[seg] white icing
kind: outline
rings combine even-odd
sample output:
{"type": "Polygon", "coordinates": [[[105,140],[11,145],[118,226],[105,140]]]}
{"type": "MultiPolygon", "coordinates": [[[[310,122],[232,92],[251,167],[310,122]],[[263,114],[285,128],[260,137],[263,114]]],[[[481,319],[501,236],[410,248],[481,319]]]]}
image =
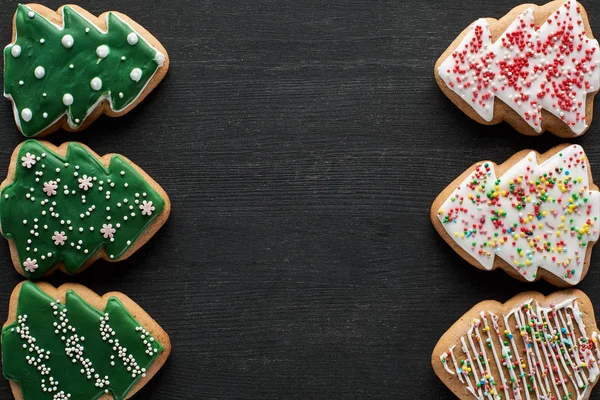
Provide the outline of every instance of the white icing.
{"type": "Polygon", "coordinates": [[[31,110],[28,108],[26,108],[22,110],[21,115],[22,119],[27,122],[31,120],[33,115],[31,110]]]}
{"type": "Polygon", "coordinates": [[[11,49],[11,55],[16,58],[18,58],[21,54],[22,49],[21,48],[19,45],[13,45],[11,49]]]}
{"type": "Polygon", "coordinates": [[[90,85],[93,90],[97,91],[101,90],[102,86],[102,80],[98,77],[96,77],[91,80],[90,85]]]}
{"type": "Polygon", "coordinates": [[[34,73],[35,77],[38,79],[42,79],[45,75],[45,71],[44,67],[40,66],[39,66],[35,68],[34,73]]]}
{"type": "Polygon", "coordinates": [[[586,94],[596,92],[600,87],[600,48],[598,41],[585,36],[584,24],[576,1],[566,0],[538,30],[534,28],[534,7],[529,8],[522,12],[493,44],[489,24],[485,19],[477,19],[456,49],[438,68],[438,73],[448,87],[461,97],[486,121],[493,120],[495,96],[499,98],[516,112],[537,132],[542,132],[542,109],[547,110],[564,121],[575,134],[579,135],[587,129],[586,116],[586,94]],[[556,96],[557,91],[564,100],[556,96]]]}
{"type": "Polygon", "coordinates": [[[157,52],[155,57],[155,61],[159,66],[163,66],[165,59],[165,55],[162,53],[158,51],[157,52]]]}
{"type": "Polygon", "coordinates": [[[106,45],[101,45],[97,47],[96,52],[97,56],[102,59],[103,59],[107,57],[109,53],[109,47],[106,45]]]}
{"type": "Polygon", "coordinates": [[[566,148],[539,165],[535,153],[531,152],[498,178],[491,162],[483,162],[454,190],[438,211],[438,217],[449,236],[466,252],[485,268],[491,270],[497,255],[529,281],[535,280],[539,267],[546,270],[570,284],[577,284],[581,279],[588,246],[600,237],[595,223],[599,215],[600,194],[590,189],[588,178],[589,167],[585,154],[580,146],[574,145],[566,148]]]}
{"type": "MultiPolygon", "coordinates": [[[[503,386],[504,384],[504,392],[507,400],[510,398],[509,394],[507,381],[504,375],[501,364],[499,360],[495,346],[491,346],[492,354],[495,361],[495,364],[498,369],[500,377],[500,381],[503,386]]],[[[485,331],[487,332],[487,336],[486,343],[488,345],[493,342],[492,335],[492,329],[489,329],[488,321],[486,316],[484,312],[481,312],[480,315],[483,322],[485,331]]],[[[496,315],[490,313],[490,317],[492,318],[492,322],[494,327],[494,331],[499,335],[499,331],[497,323],[498,319],[496,315]]],[[[511,378],[514,378],[514,372],[511,376],[511,378]]],[[[502,354],[505,354],[503,348],[502,354]]],[[[485,352],[485,350],[482,351],[485,352]]]]}
{"type": "Polygon", "coordinates": [[[136,33],[134,32],[130,32],[132,33],[128,34],[127,39],[128,44],[132,45],[136,45],[138,42],[138,37],[136,33]]]}
{"type": "Polygon", "coordinates": [[[131,71],[130,76],[130,77],[133,81],[137,82],[141,79],[142,75],[142,70],[139,68],[135,68],[131,71]]]}
{"type": "Polygon", "coordinates": [[[72,95],[67,93],[67,94],[64,95],[62,100],[64,105],[67,106],[73,105],[74,99],[72,95]]]}
{"type": "Polygon", "coordinates": [[[576,298],[570,298],[559,304],[542,307],[531,299],[503,315],[504,329],[498,327],[498,317],[492,313],[481,312],[479,318],[472,321],[468,330],[460,339],[462,346],[461,363],[456,363],[455,344],[439,358],[448,374],[455,376],[476,399],[503,400],[535,399],[540,400],[561,399],[571,393],[569,399],[578,400],[587,399],[593,385],[599,374],[599,367],[597,361],[599,355],[597,333],[593,332],[590,338],[587,335],[576,298]],[[454,371],[449,367],[449,359],[453,359],[454,371]],[[491,318],[493,327],[488,324],[491,318]]]}
{"type": "MultiPolygon", "coordinates": [[[[453,371],[448,367],[447,360],[449,353],[444,353],[440,356],[440,360],[443,364],[444,368],[448,373],[452,375],[456,375],[454,371],[453,371]]],[[[451,352],[452,350],[455,346],[452,346],[451,348],[451,352]]]]}
{"type": "MultiPolygon", "coordinates": [[[[71,394],[60,389],[59,382],[51,375],[52,369],[45,364],[49,360],[54,356],[50,351],[36,344],[39,340],[31,334],[31,328],[27,325],[28,315],[17,315],[17,322],[18,324],[16,328],[11,328],[11,332],[15,331],[23,342],[23,348],[28,349],[28,354],[25,358],[25,362],[34,368],[39,374],[40,386],[38,390],[42,392],[54,393],[52,400],[67,400],[71,399],[71,394]]],[[[39,376],[36,374],[31,376],[33,378],[39,376]]]]}
{"type": "Polygon", "coordinates": [[[68,49],[72,48],[74,43],[74,39],[72,35],[67,34],[62,37],[61,42],[64,47],[68,49]]]}

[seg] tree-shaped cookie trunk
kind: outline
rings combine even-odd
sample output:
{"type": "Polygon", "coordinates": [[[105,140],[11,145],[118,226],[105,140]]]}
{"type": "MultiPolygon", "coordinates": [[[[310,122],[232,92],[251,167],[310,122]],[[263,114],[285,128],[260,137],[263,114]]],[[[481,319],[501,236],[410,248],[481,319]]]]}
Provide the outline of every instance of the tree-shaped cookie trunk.
{"type": "Polygon", "coordinates": [[[109,393],[116,400],[126,398],[146,383],[165,361],[170,351],[170,344],[167,334],[141,308],[124,296],[116,293],[101,298],[80,285],[67,285],[58,289],[46,284],[37,285],[31,282],[24,282],[13,293],[9,320],[2,330],[2,359],[4,376],[11,381],[12,390],[21,394],[23,400],[65,400],[70,399],[93,400],[109,393]]]}
{"type": "Polygon", "coordinates": [[[32,4],[18,6],[14,19],[14,40],[4,50],[5,66],[5,96],[12,100],[16,122],[25,136],[34,136],[51,132],[61,126],[70,130],[81,130],[103,112],[115,116],[122,115],[136,105],[164,76],[168,67],[166,52],[157,40],[133,21],[118,13],[110,12],[98,18],[75,6],[64,6],[56,13],[42,6],[32,4]]]}
{"type": "Polygon", "coordinates": [[[112,261],[124,259],[149,239],[167,219],[170,209],[170,204],[166,193],[146,174],[122,156],[110,155],[101,158],[80,143],[69,143],[57,148],[45,142],[28,140],[15,150],[8,179],[1,185],[0,200],[0,219],[2,234],[9,240],[15,266],[20,273],[29,278],[38,278],[48,274],[58,267],[68,274],[78,273],[99,257],[112,261]]]}

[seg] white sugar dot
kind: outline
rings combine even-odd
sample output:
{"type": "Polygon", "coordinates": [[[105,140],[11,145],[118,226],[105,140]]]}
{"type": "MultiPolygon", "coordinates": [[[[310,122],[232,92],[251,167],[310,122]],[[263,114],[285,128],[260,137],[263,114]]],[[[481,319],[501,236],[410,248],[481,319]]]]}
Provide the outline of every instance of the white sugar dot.
{"type": "Polygon", "coordinates": [[[131,71],[130,76],[130,77],[133,81],[138,82],[139,82],[142,76],[142,70],[139,68],[135,68],[131,71]]]}
{"type": "Polygon", "coordinates": [[[102,88],[102,80],[98,77],[96,77],[91,80],[90,85],[93,90],[98,91],[102,88]]]}
{"type": "Polygon", "coordinates": [[[40,41],[41,44],[44,44],[45,43],[45,39],[43,38],[41,38],[40,41]]]}
{"type": "Polygon", "coordinates": [[[70,35],[68,34],[64,36],[63,36],[61,40],[62,45],[66,48],[69,49],[73,46],[74,42],[74,38],[70,35]]]}
{"type": "Polygon", "coordinates": [[[20,56],[21,54],[22,49],[21,48],[19,45],[15,45],[11,48],[11,52],[12,56],[16,58],[20,56]]]}
{"type": "Polygon", "coordinates": [[[32,111],[28,108],[26,108],[22,110],[21,115],[22,119],[26,122],[29,122],[32,118],[32,111]]]}
{"type": "Polygon", "coordinates": [[[89,33],[90,29],[89,27],[86,27],[85,32],[88,33],[89,33]]]}
{"type": "Polygon", "coordinates": [[[44,67],[40,66],[39,66],[35,68],[34,73],[35,77],[38,79],[42,79],[45,75],[45,71],[44,67]]]}
{"type": "Polygon", "coordinates": [[[30,18],[34,18],[35,14],[33,11],[29,11],[28,13],[28,17],[30,18]]]}
{"type": "Polygon", "coordinates": [[[106,45],[101,45],[96,49],[96,53],[98,57],[102,58],[106,58],[108,55],[109,51],[109,47],[106,45]]]}
{"type": "Polygon", "coordinates": [[[67,106],[69,106],[73,104],[74,99],[72,95],[68,93],[64,95],[62,100],[64,105],[67,106]]]}
{"type": "Polygon", "coordinates": [[[45,111],[42,115],[44,119],[48,118],[48,113],[46,112],[45,111]]]}
{"type": "Polygon", "coordinates": [[[124,95],[121,91],[119,94],[119,98],[123,99],[122,98],[124,97],[124,95]]]}
{"type": "Polygon", "coordinates": [[[136,33],[132,32],[127,36],[127,41],[130,45],[134,45],[138,43],[138,37],[136,33]]]}
{"type": "Polygon", "coordinates": [[[160,66],[162,66],[164,63],[165,59],[165,55],[160,52],[157,52],[154,61],[160,66]]]}

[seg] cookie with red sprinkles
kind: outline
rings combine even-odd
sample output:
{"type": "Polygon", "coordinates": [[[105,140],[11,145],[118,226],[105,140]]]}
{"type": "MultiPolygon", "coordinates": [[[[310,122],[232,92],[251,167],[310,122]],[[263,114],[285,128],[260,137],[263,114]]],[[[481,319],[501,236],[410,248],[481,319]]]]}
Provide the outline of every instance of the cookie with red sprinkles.
{"type": "Polygon", "coordinates": [[[564,138],[578,137],[587,131],[592,121],[594,95],[600,90],[600,45],[593,36],[586,12],[580,4],[573,0],[557,0],[540,7],[529,4],[518,6],[500,19],[484,18],[479,19],[465,29],[442,55],[435,65],[435,79],[446,96],[471,118],[482,124],[493,125],[505,121],[521,133],[527,135],[538,135],[547,131],[564,138]]]}
{"type": "Polygon", "coordinates": [[[600,235],[600,192],[593,182],[589,162],[581,146],[564,144],[541,155],[534,151],[527,150],[519,152],[501,165],[486,160],[475,164],[450,184],[434,201],[431,211],[431,219],[435,228],[445,241],[463,258],[478,269],[489,271],[500,268],[519,280],[531,282],[543,279],[556,286],[563,287],[577,285],[587,275],[592,249],[600,235]]]}
{"type": "Polygon", "coordinates": [[[521,293],[503,304],[495,301],[484,301],[478,304],[458,320],[441,338],[432,353],[432,365],[436,374],[449,389],[461,400],[481,399],[492,400],[534,400],[567,399],[588,400],[599,378],[600,368],[598,361],[600,357],[597,328],[591,301],[583,292],[573,289],[557,292],[548,297],[536,292],[521,293]]]}

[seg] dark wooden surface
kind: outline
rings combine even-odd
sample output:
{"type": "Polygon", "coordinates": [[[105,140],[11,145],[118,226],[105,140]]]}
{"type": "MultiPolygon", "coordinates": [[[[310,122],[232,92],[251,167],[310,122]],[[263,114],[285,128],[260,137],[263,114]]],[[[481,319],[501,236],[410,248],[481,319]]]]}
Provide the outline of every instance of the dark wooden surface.
{"type": "MultiPolygon", "coordinates": [[[[130,260],[114,264],[99,262],[83,274],[72,277],[54,275],[50,283],[79,282],[100,293],[115,290],[126,293],[150,313],[170,334],[174,352],[164,368],[136,397],[142,399],[320,398],[451,399],[451,394],[435,376],[430,365],[431,352],[438,339],[452,323],[477,302],[487,299],[504,301],[524,290],[554,291],[548,284],[521,284],[501,272],[485,273],[466,264],[437,236],[428,218],[430,204],[443,188],[470,165],[485,158],[501,162],[524,147],[544,151],[561,142],[548,134],[537,138],[522,137],[505,124],[488,128],[470,121],[445,98],[433,81],[433,63],[459,32],[479,16],[500,17],[518,4],[515,0],[454,1],[351,0],[103,1],[83,0],[79,4],[97,15],[109,9],[126,13],[156,35],[169,51],[172,66],[165,81],[133,112],[119,120],[103,117],[83,133],[60,133],[49,137],[56,144],[69,140],[81,140],[99,153],[120,152],[133,160],[158,181],[172,197],[173,213],[164,228],[130,260]]],[[[0,108],[0,175],[5,175],[11,151],[22,139],[15,126],[8,100],[0,108]]],[[[11,267],[8,246],[0,242],[0,319],[5,319],[8,296],[21,277],[11,267]]],[[[600,119],[578,143],[584,145],[600,183],[600,119]]],[[[600,255],[593,257],[590,271],[581,288],[600,306],[600,255]]],[[[0,11],[0,43],[10,42],[11,20],[17,1],[2,0],[0,11]]],[[[585,1],[593,29],[600,33],[600,3],[585,1]]],[[[0,380],[0,399],[12,398],[6,381],[0,380]]],[[[44,4],[56,8],[62,4],[54,0],[44,4]]],[[[600,388],[591,398],[600,399],[600,388]]]]}

